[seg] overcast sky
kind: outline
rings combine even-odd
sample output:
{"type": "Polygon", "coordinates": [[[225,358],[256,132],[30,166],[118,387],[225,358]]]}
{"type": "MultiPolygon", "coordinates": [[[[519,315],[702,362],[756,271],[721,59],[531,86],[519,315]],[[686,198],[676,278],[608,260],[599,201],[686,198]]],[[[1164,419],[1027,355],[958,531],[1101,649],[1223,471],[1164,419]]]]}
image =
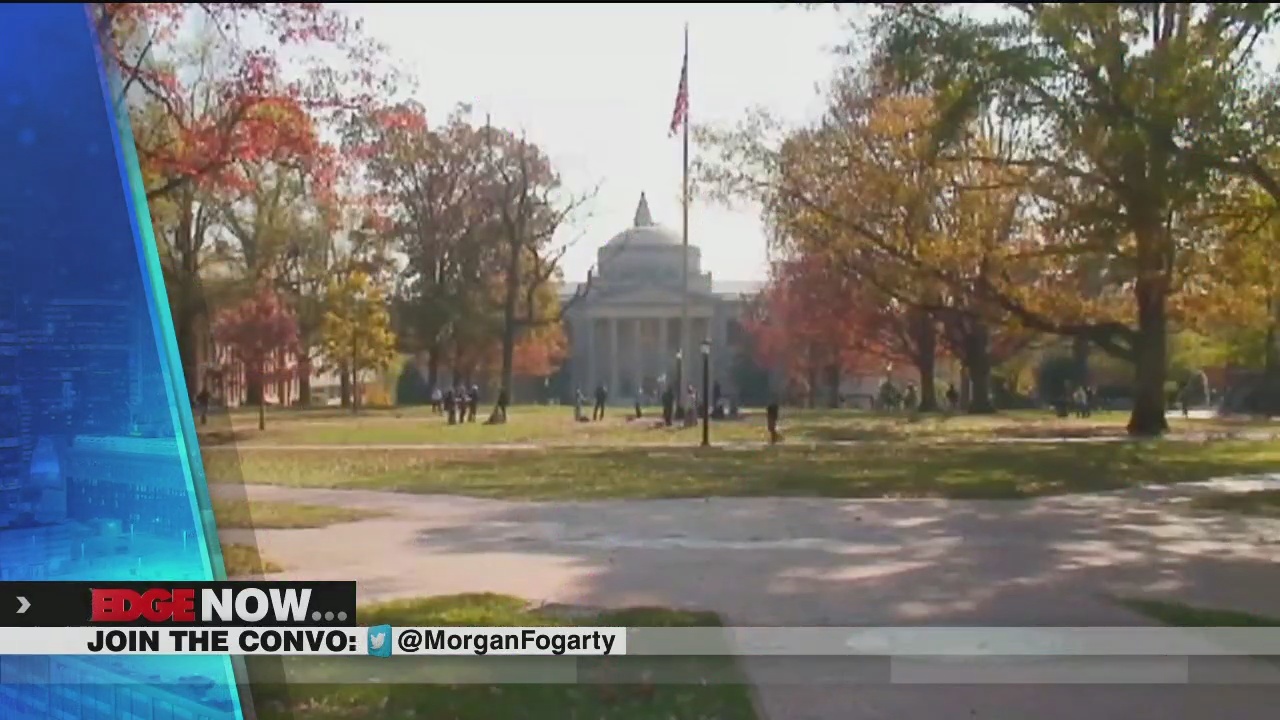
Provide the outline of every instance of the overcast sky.
{"type": "MultiPolygon", "coordinates": [[[[821,110],[816,85],[827,82],[838,63],[832,49],[849,39],[842,17],[831,10],[810,12],[768,4],[619,4],[615,5],[399,4],[372,3],[346,6],[422,82],[417,97],[434,117],[444,118],[458,102],[472,103],[479,118],[490,112],[494,124],[523,129],[552,156],[568,185],[581,192],[600,184],[600,191],[573,236],[582,235],[565,260],[568,280],[583,280],[599,246],[631,223],[640,193],[646,191],[656,222],[680,230],[681,147],[667,132],[679,78],[685,21],[690,25],[690,88],[692,122],[733,122],[749,108],[759,105],[784,118],[800,121],[821,110]]],[[[697,203],[690,210],[690,242],[702,248],[704,268],[722,280],[762,280],[767,270],[765,241],[758,214],[750,208],[729,209],[697,203]]]]}

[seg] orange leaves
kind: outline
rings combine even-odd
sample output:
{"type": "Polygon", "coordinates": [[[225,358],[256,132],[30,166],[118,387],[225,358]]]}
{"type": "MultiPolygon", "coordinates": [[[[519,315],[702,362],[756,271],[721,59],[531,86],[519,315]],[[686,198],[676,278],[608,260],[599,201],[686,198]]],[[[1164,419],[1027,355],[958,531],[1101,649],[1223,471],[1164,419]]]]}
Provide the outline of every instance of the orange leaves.
{"type": "Polygon", "coordinates": [[[513,367],[515,375],[521,377],[544,377],[553,374],[567,356],[567,339],[560,324],[551,324],[525,333],[515,346],[513,367]]]}
{"type": "Polygon", "coordinates": [[[322,142],[319,130],[336,112],[365,105],[377,88],[386,88],[387,77],[380,70],[381,53],[341,11],[326,3],[110,3],[103,6],[103,21],[109,23],[115,41],[109,48],[120,67],[134,116],[139,154],[151,184],[147,193],[154,199],[189,183],[244,191],[247,178],[239,165],[271,162],[287,164],[305,172],[321,191],[335,184],[342,157],[322,142]],[[349,56],[339,72],[331,61],[333,50],[349,56]],[[162,124],[164,132],[147,132],[147,124],[162,124]]]}
{"type": "Polygon", "coordinates": [[[791,372],[805,375],[826,371],[834,366],[848,372],[877,372],[887,362],[906,360],[909,355],[905,310],[855,280],[837,271],[820,257],[802,255],[775,263],[770,284],[758,300],[757,312],[746,321],[745,328],[752,334],[760,361],[765,365],[786,367],[791,372]]]}

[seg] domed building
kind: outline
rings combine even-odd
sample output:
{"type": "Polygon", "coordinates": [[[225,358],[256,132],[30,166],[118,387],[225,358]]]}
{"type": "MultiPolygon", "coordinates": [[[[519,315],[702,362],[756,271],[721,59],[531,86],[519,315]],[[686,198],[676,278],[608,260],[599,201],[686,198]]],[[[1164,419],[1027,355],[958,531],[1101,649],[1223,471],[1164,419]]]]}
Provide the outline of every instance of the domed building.
{"type": "Polygon", "coordinates": [[[760,283],[717,283],[710,272],[703,272],[700,249],[692,244],[685,249],[680,232],[655,223],[642,192],[632,226],[613,236],[597,251],[597,272],[584,283],[567,287],[562,297],[572,350],[567,366],[570,393],[577,388],[589,397],[600,384],[609,389],[611,402],[632,401],[638,397],[651,402],[666,384],[674,384],[678,377],[679,333],[683,290],[682,263],[688,267],[687,309],[689,326],[682,385],[693,385],[701,392],[701,345],[704,339],[711,341],[711,377],[727,396],[733,393],[733,366],[742,333],[739,321],[745,299],[760,288],[760,283]]]}

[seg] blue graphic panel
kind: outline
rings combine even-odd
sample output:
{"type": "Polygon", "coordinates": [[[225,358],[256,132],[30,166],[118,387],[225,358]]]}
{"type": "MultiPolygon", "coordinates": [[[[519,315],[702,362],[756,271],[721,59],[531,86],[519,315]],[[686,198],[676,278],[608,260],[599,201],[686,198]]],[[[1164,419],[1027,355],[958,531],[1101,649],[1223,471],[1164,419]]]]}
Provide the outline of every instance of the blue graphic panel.
{"type": "MultiPolygon", "coordinates": [[[[89,8],[80,4],[0,4],[0,580],[201,580],[223,575],[208,513],[208,497],[195,448],[189,400],[185,396],[154,245],[127,126],[116,123],[112,84],[103,70],[89,8]]],[[[0,657],[0,718],[175,718],[231,720],[242,718],[230,658],[57,657],[0,657]]],[[[11,608],[12,598],[0,597],[0,625],[11,608]]]]}

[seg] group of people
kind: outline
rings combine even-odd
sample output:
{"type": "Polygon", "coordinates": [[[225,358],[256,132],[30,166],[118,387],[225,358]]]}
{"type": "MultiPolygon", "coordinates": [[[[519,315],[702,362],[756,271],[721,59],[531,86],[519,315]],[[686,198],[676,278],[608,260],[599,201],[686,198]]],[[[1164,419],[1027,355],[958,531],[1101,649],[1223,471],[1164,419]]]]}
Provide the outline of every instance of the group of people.
{"type": "MultiPolygon", "coordinates": [[[[475,423],[477,419],[481,393],[478,385],[473,384],[469,387],[461,385],[443,390],[434,387],[430,395],[432,409],[435,413],[447,415],[448,424],[475,423]]],[[[507,419],[507,409],[509,402],[508,391],[504,388],[499,391],[494,410],[486,423],[491,424],[505,423],[507,419]]]]}
{"type": "MultiPolygon", "coordinates": [[[[691,384],[687,387],[683,404],[677,404],[676,390],[672,385],[665,386],[660,395],[663,424],[669,427],[678,421],[687,426],[695,425],[706,410],[695,386],[691,384]]],[[[596,387],[593,396],[593,408],[589,417],[584,413],[588,399],[581,389],[575,390],[574,417],[576,422],[595,422],[604,420],[609,397],[609,389],[602,384],[596,387]]],[[[738,414],[738,407],[730,400],[727,410],[719,382],[714,382],[711,391],[710,419],[736,418],[738,414]]],[[[642,396],[637,396],[635,403],[635,419],[643,418],[642,396]]]]}
{"type": "Polygon", "coordinates": [[[480,390],[478,385],[473,384],[469,388],[461,385],[443,390],[437,387],[431,391],[431,405],[434,413],[447,415],[449,425],[467,422],[476,422],[480,397],[480,390]]]}
{"type": "Polygon", "coordinates": [[[876,409],[895,411],[902,409],[915,409],[919,404],[919,393],[914,383],[909,383],[904,390],[900,390],[891,380],[885,380],[880,387],[875,402],[876,409]]]}

